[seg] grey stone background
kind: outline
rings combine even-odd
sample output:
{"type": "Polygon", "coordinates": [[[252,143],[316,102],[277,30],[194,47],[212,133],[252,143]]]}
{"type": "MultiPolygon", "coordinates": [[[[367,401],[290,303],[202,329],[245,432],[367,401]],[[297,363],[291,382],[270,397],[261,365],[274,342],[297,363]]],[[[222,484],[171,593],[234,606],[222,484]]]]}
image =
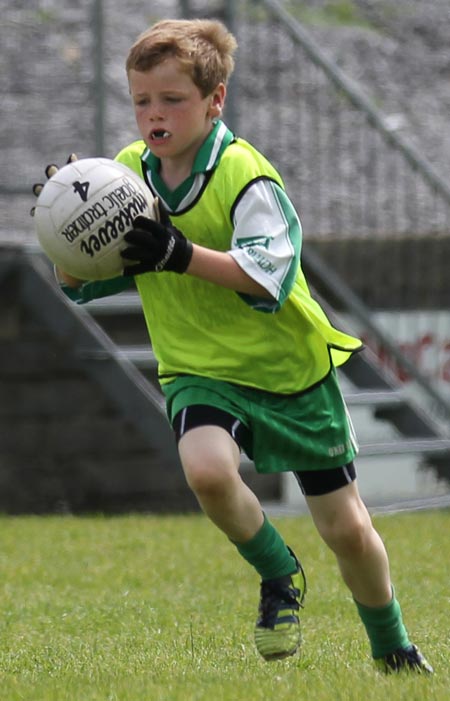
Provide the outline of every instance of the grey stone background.
{"type": "MultiPolygon", "coordinates": [[[[0,56],[0,203],[0,240],[5,243],[34,242],[34,233],[28,213],[34,199],[28,192],[33,182],[42,178],[43,167],[50,162],[62,163],[70,151],[76,151],[81,157],[95,155],[93,91],[93,61],[95,38],[92,34],[92,0],[2,0],[0,56]]],[[[448,0],[334,0],[313,0],[309,2],[286,3],[319,44],[374,102],[385,115],[391,128],[410,140],[424,154],[443,177],[450,181],[450,134],[448,123],[450,108],[450,5],[448,0]]],[[[116,0],[104,2],[105,32],[105,66],[107,86],[105,153],[109,158],[138,135],[128,100],[126,79],[123,66],[128,47],[142,29],[161,17],[181,16],[181,3],[171,0],[148,2],[129,0],[126,5],[116,0]]],[[[277,122],[264,125],[261,133],[257,133],[251,119],[258,76],[240,71],[237,92],[241,134],[255,141],[260,148],[270,152],[287,126],[282,117],[290,105],[281,105],[277,122]]],[[[238,58],[246,66],[247,32],[251,32],[251,22],[236,26],[240,47],[238,58]]],[[[299,154],[287,149],[279,154],[279,168],[298,169],[299,154]]],[[[221,2],[190,2],[197,15],[218,13],[221,2]]],[[[319,174],[309,167],[305,175],[312,193],[318,185],[319,174]]],[[[258,80],[271,75],[269,54],[258,80]]],[[[328,119],[332,131],[334,115],[331,109],[328,119]]]]}
{"type": "MultiPolygon", "coordinates": [[[[64,511],[193,508],[180,471],[157,473],[160,466],[136,430],[86,376],[72,356],[70,343],[55,342],[44,325],[23,302],[23,290],[30,271],[20,269],[2,280],[1,310],[1,452],[0,457],[1,509],[13,512],[64,511]]],[[[81,157],[95,155],[93,64],[96,37],[92,34],[92,0],[0,0],[0,240],[3,264],[18,254],[7,247],[36,242],[29,210],[33,203],[31,184],[42,178],[46,163],[63,163],[71,150],[81,157]]],[[[328,54],[374,102],[387,118],[392,130],[410,140],[448,181],[450,173],[450,139],[448,123],[450,100],[450,6],[448,0],[328,0],[290,3],[295,15],[328,54]]],[[[304,147],[286,138],[296,125],[298,94],[288,89],[297,69],[288,42],[277,57],[270,51],[277,29],[258,26],[258,3],[242,0],[250,14],[237,28],[239,43],[237,85],[239,132],[267,152],[274,152],[282,171],[308,185],[308,200],[316,198],[326,231],[332,224],[339,197],[339,183],[327,182],[327,188],[336,188],[325,203],[317,197],[323,187],[320,149],[332,150],[337,115],[325,91],[323,95],[320,131],[327,137],[320,143],[305,135],[310,158],[306,162],[304,147]],[[249,40],[260,30],[257,56],[249,40]],[[283,101],[277,101],[277,81],[283,80],[283,101]]],[[[357,253],[362,265],[352,267],[352,282],[372,307],[386,307],[393,299],[417,307],[419,302],[448,309],[448,225],[444,233],[446,248],[436,244],[430,257],[430,238],[422,235],[412,253],[409,239],[397,239],[394,249],[386,231],[381,228],[377,237],[347,241],[315,240],[326,247],[334,268],[344,276],[350,254],[357,253]],[[428,297],[433,286],[441,295],[438,300],[428,297]]],[[[129,102],[123,65],[129,45],[143,28],[159,18],[180,15],[180,3],[172,0],[150,2],[105,0],[105,69],[107,85],[105,155],[110,157],[137,135],[129,102]]],[[[348,208],[358,203],[355,143],[350,129],[339,157],[349,175],[348,208]]],[[[310,84],[307,70],[298,87],[313,103],[322,87],[320,80],[310,84]]],[[[220,2],[199,0],[190,2],[197,15],[216,12],[220,2]]],[[[272,483],[259,486],[266,500],[280,497],[272,483]]],[[[392,184],[387,178],[376,205],[386,203],[392,184]]],[[[340,115],[347,127],[357,120],[350,110],[340,115]]],[[[305,216],[305,233],[310,238],[317,234],[305,216]]],[[[305,114],[306,123],[314,123],[314,114],[305,114]]],[[[417,484],[418,493],[425,494],[422,482],[417,484]]]]}

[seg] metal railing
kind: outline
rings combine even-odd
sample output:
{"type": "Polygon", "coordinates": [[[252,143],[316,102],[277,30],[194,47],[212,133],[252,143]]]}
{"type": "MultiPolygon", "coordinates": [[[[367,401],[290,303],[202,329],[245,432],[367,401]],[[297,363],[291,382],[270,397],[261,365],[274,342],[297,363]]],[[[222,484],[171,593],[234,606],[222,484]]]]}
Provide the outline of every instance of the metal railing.
{"type": "Polygon", "coordinates": [[[361,86],[347,76],[279,0],[259,0],[235,4],[239,19],[235,20],[240,48],[237,81],[239,133],[252,140],[279,167],[302,219],[305,240],[304,261],[339,309],[347,315],[352,326],[402,379],[408,378],[407,389],[448,427],[450,402],[450,374],[445,370],[450,346],[450,288],[446,271],[450,238],[450,187],[431,162],[393,126],[369,97],[370,86],[361,86]],[[426,343],[426,353],[413,347],[426,343]],[[337,284],[330,288],[330,274],[337,284]],[[400,313],[403,308],[409,310],[409,316],[400,313]]]}

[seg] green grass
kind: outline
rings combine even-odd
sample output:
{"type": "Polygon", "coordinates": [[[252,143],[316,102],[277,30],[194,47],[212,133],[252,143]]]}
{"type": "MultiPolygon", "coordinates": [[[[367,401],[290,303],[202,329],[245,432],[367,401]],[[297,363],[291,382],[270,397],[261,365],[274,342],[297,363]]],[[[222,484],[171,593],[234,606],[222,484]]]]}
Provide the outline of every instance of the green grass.
{"type": "MultiPolygon", "coordinates": [[[[357,27],[370,30],[379,31],[379,28],[367,19],[354,0],[330,0],[319,6],[311,6],[311,2],[295,0],[288,0],[284,5],[291,16],[303,24],[319,27],[357,27]]],[[[267,22],[268,15],[263,3],[249,2],[237,4],[240,19],[246,16],[246,20],[255,23],[267,22]]],[[[389,12],[389,4],[385,12],[389,12]]]]}
{"type": "Polygon", "coordinates": [[[369,21],[365,18],[358,6],[353,0],[334,0],[324,3],[322,7],[311,7],[310,3],[306,2],[299,3],[298,0],[292,0],[288,5],[289,12],[305,24],[319,25],[336,27],[339,26],[351,26],[367,28],[373,28],[369,21]]]}
{"type": "Polygon", "coordinates": [[[0,700],[9,701],[266,701],[271,699],[329,701],[448,700],[450,690],[448,615],[449,604],[448,511],[380,517],[375,522],[391,553],[393,577],[412,639],[419,643],[437,670],[433,679],[414,676],[384,678],[373,669],[364,635],[350,596],[337,574],[334,559],[319,539],[308,517],[276,519],[283,534],[301,556],[307,572],[309,591],[303,616],[304,644],[302,655],[283,662],[267,664],[258,657],[253,645],[253,629],[258,597],[258,578],[238,556],[225,538],[201,516],[163,517],[146,516],[74,518],[56,517],[0,518],[0,700]]]}

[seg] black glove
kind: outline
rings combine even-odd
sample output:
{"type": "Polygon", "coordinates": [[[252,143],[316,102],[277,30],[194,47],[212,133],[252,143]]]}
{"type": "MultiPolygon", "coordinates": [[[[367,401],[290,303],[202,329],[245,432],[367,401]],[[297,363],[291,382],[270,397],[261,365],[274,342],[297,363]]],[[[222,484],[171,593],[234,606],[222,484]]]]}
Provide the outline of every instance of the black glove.
{"type": "Polygon", "coordinates": [[[177,229],[171,223],[168,214],[158,201],[155,208],[160,221],[140,216],[133,220],[133,229],[124,235],[124,240],[130,245],[121,252],[121,257],[134,263],[124,267],[123,275],[136,275],[148,272],[172,271],[179,273],[185,272],[191,260],[193,249],[192,243],[177,229]]]}
{"type": "MultiPolygon", "coordinates": [[[[45,174],[48,180],[49,179],[58,172],[59,168],[56,164],[48,164],[45,169],[45,174]]],[[[32,191],[35,196],[38,197],[44,187],[44,183],[35,183],[32,188],[32,191]]],[[[76,154],[73,153],[69,155],[66,164],[74,162],[78,160],[78,158],[76,154]]],[[[34,205],[30,211],[30,215],[34,217],[35,209],[34,205]]]]}

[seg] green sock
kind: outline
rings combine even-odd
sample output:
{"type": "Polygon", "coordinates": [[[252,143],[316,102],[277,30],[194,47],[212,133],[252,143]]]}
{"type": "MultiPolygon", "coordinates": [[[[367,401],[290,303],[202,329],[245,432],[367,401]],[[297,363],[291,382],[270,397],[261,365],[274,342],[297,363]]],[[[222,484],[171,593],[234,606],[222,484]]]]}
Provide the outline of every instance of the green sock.
{"type": "Polygon", "coordinates": [[[396,649],[408,647],[410,643],[406,629],[403,623],[400,605],[396,599],[393,591],[393,597],[390,603],[385,606],[374,608],[364,606],[355,601],[359,614],[368,634],[373,658],[377,659],[391,653],[396,649]]]}
{"type": "Polygon", "coordinates": [[[281,536],[265,516],[264,522],[261,528],[254,537],[244,543],[234,543],[239,553],[243,556],[245,560],[255,568],[263,580],[272,579],[291,574],[297,570],[297,564],[294,558],[291,554],[281,536]]]}

